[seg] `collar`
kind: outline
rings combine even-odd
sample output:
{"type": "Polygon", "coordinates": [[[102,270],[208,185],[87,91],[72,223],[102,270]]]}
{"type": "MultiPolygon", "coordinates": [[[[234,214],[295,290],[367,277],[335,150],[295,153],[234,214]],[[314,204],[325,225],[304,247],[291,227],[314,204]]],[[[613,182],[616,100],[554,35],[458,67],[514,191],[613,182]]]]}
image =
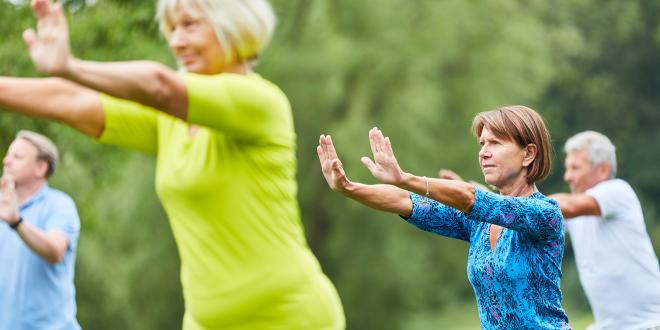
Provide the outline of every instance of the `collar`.
{"type": "Polygon", "coordinates": [[[23,210],[29,207],[36,202],[43,199],[49,189],[48,183],[46,182],[40,187],[38,191],[29,198],[26,202],[21,205],[19,209],[23,210]]]}

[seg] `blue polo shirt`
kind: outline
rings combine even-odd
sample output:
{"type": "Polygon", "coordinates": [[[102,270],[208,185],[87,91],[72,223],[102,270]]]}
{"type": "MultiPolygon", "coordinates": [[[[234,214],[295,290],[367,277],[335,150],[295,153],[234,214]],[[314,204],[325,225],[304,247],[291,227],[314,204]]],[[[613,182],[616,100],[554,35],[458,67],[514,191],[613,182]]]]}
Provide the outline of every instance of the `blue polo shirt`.
{"type": "Polygon", "coordinates": [[[50,264],[35,253],[23,242],[16,232],[4,223],[0,223],[0,330],[26,330],[49,329],[65,330],[80,329],[76,316],[74,277],[75,254],[80,228],[80,220],[73,200],[63,192],[50,188],[45,184],[33,196],[20,207],[20,213],[25,221],[44,231],[59,230],[65,232],[68,238],[68,248],[62,261],[56,264],[50,264]]]}

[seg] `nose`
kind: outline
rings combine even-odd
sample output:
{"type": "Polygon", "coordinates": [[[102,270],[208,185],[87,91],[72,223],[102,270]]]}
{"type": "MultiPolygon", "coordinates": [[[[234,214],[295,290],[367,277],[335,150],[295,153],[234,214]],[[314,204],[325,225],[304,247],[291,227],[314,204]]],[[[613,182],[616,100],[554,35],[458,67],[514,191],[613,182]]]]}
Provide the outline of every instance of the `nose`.
{"type": "Polygon", "coordinates": [[[483,146],[482,146],[479,152],[479,158],[482,159],[489,158],[491,155],[489,151],[485,145],[483,146]]]}
{"type": "Polygon", "coordinates": [[[570,183],[572,181],[572,177],[571,173],[567,170],[564,172],[563,179],[564,181],[568,183],[570,183]]]}
{"type": "Polygon", "coordinates": [[[185,46],[187,41],[187,39],[184,34],[182,30],[178,28],[174,28],[171,33],[169,37],[169,41],[168,42],[171,49],[175,50],[185,46]]]}

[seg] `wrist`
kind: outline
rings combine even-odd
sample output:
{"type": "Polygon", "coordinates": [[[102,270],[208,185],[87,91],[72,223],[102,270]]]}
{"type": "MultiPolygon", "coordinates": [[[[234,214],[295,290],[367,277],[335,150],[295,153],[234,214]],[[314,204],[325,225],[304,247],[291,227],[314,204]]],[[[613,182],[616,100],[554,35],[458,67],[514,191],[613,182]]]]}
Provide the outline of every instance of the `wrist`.
{"type": "Polygon", "coordinates": [[[410,173],[404,172],[403,172],[400,179],[398,183],[394,184],[396,186],[405,190],[411,191],[410,190],[411,186],[412,187],[414,180],[418,179],[418,177],[410,173]]]}
{"type": "Polygon", "coordinates": [[[11,222],[9,222],[9,226],[14,230],[17,230],[19,226],[20,226],[23,221],[23,219],[20,215],[15,221],[11,222]]]}
{"type": "Polygon", "coordinates": [[[75,73],[82,63],[82,61],[72,56],[68,56],[70,57],[67,59],[63,69],[62,70],[58,75],[59,77],[75,81],[75,73]]]}

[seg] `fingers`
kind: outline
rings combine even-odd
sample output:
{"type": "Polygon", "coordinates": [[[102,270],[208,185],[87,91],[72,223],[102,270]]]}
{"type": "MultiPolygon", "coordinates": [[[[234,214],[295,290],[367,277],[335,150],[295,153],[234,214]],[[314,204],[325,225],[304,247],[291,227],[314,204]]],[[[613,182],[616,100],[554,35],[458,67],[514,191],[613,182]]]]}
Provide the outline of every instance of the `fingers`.
{"type": "Polygon", "coordinates": [[[50,6],[50,1],[48,0],[34,0],[32,1],[31,2],[31,6],[34,13],[37,18],[41,18],[45,16],[49,12],[50,6]]]}
{"type": "Polygon", "coordinates": [[[345,177],[345,173],[343,169],[343,166],[340,160],[338,159],[334,159],[331,163],[331,168],[334,173],[335,177],[338,179],[342,179],[345,177]]]}
{"type": "Polygon", "coordinates": [[[330,135],[327,135],[326,137],[326,141],[328,157],[330,159],[338,158],[335,148],[330,135]]]}
{"type": "Polygon", "coordinates": [[[36,35],[36,33],[33,28],[32,30],[31,28],[24,31],[22,36],[24,41],[28,47],[28,48],[32,48],[32,47],[35,42],[37,38],[36,35]]]}
{"type": "Polygon", "coordinates": [[[393,151],[389,137],[385,137],[384,140],[384,149],[386,153],[393,156],[394,155],[393,151]]]}
{"type": "Polygon", "coordinates": [[[12,193],[14,192],[15,187],[15,183],[13,177],[10,175],[3,175],[0,179],[0,188],[1,188],[3,192],[12,193]]]}
{"type": "Polygon", "coordinates": [[[441,169],[438,174],[438,177],[442,179],[455,180],[462,180],[460,176],[451,170],[447,169],[441,169]]]}
{"type": "Polygon", "coordinates": [[[374,176],[378,170],[378,165],[376,165],[374,161],[367,157],[363,157],[362,156],[361,161],[368,169],[374,176]]]}
{"type": "Polygon", "coordinates": [[[375,159],[375,156],[378,152],[379,150],[377,141],[376,136],[376,132],[377,128],[375,127],[369,131],[369,139],[371,151],[375,159]]]}

